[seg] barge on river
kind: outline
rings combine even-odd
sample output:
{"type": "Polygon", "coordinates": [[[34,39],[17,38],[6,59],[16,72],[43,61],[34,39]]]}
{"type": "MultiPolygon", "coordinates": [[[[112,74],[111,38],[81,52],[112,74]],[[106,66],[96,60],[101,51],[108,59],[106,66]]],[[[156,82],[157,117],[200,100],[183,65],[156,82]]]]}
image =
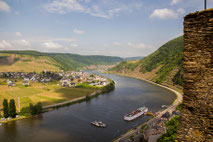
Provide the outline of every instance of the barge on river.
{"type": "Polygon", "coordinates": [[[91,122],[91,124],[97,127],[105,128],[106,127],[106,123],[105,125],[102,121],[93,121],[95,122],[91,122]]]}
{"type": "Polygon", "coordinates": [[[124,120],[129,121],[131,121],[135,119],[148,112],[148,108],[144,107],[142,107],[138,108],[137,110],[135,110],[128,114],[124,116],[124,120]]]}

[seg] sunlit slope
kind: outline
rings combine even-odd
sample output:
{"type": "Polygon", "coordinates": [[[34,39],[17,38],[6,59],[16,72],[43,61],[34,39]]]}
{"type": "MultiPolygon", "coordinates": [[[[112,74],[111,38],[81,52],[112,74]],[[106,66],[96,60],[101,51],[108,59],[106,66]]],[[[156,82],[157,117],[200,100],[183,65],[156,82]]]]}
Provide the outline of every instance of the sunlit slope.
{"type": "Polygon", "coordinates": [[[86,56],[74,54],[66,53],[45,53],[34,51],[26,51],[22,50],[24,51],[0,51],[0,63],[1,67],[0,68],[0,72],[7,71],[26,71],[26,72],[30,71],[34,71],[38,72],[44,70],[49,70],[53,71],[60,70],[75,70],[88,69],[86,68],[92,65],[96,66],[101,65],[114,65],[120,62],[124,61],[124,59],[119,57],[107,56],[102,56],[94,55],[86,56]]]}
{"type": "Polygon", "coordinates": [[[183,40],[183,36],[176,38],[166,43],[153,53],[146,57],[140,60],[133,62],[129,61],[127,62],[123,62],[119,64],[113,68],[109,70],[110,72],[129,75],[132,76],[140,77],[151,80],[158,83],[166,83],[171,85],[175,84],[180,85],[182,85],[182,71],[183,71],[182,67],[183,53],[184,45],[183,40]]]}
{"type": "Polygon", "coordinates": [[[30,72],[34,71],[36,72],[40,72],[44,70],[58,71],[60,70],[60,66],[55,60],[50,57],[41,55],[37,56],[33,55],[17,54],[7,53],[0,53],[0,72],[18,72],[16,71],[25,72],[30,72]]]}

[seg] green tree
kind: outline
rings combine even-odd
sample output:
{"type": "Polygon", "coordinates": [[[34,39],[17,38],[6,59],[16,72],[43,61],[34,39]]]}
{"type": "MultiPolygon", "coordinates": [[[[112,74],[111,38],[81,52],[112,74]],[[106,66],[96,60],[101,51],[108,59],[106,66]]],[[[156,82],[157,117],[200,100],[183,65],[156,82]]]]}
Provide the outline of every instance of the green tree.
{"type": "Polygon", "coordinates": [[[91,99],[88,94],[87,96],[86,94],[85,99],[87,101],[89,101],[91,99]]]}
{"type": "Polygon", "coordinates": [[[3,101],[3,113],[5,118],[9,117],[8,103],[8,101],[9,100],[5,99],[3,101]]]}
{"type": "Polygon", "coordinates": [[[73,76],[71,76],[70,79],[72,82],[74,80],[73,76]]]}
{"type": "Polygon", "coordinates": [[[20,112],[20,114],[25,115],[29,114],[29,107],[23,107],[20,112]]]}
{"type": "Polygon", "coordinates": [[[34,106],[35,108],[35,114],[39,114],[42,113],[42,104],[43,103],[39,102],[34,106]]]}
{"type": "Polygon", "coordinates": [[[179,124],[179,120],[180,116],[174,116],[174,117],[170,119],[171,120],[165,123],[165,124],[167,127],[167,132],[158,138],[157,142],[173,142],[177,139],[176,135],[177,133],[177,129],[179,124]]]}
{"type": "Polygon", "coordinates": [[[13,99],[11,99],[9,103],[9,116],[13,118],[17,117],[16,116],[16,111],[15,100],[13,99]]]}
{"type": "Polygon", "coordinates": [[[35,113],[35,109],[32,103],[30,103],[29,106],[29,113],[32,115],[36,114],[35,113]]]}

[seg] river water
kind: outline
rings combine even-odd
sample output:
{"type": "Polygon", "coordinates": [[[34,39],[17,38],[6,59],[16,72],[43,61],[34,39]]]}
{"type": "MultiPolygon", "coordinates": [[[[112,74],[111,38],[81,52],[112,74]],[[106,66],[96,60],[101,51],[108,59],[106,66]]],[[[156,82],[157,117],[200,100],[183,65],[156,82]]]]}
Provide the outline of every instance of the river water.
{"type": "Polygon", "coordinates": [[[142,116],[135,120],[131,122],[127,122],[123,120],[124,115],[136,109],[141,106],[147,106],[151,112],[156,112],[162,109],[161,106],[164,105],[170,105],[176,98],[174,94],[166,89],[154,85],[147,82],[125,77],[115,75],[105,74],[103,75],[116,81],[116,87],[114,91],[101,95],[87,102],[84,102],[61,108],[41,114],[41,115],[22,120],[11,122],[0,126],[0,142],[108,142],[119,136],[127,131],[131,128],[136,126],[144,122],[148,119],[148,116],[142,116]],[[107,124],[107,128],[97,128],[90,124],[90,122],[96,120],[100,120],[107,124]]]}

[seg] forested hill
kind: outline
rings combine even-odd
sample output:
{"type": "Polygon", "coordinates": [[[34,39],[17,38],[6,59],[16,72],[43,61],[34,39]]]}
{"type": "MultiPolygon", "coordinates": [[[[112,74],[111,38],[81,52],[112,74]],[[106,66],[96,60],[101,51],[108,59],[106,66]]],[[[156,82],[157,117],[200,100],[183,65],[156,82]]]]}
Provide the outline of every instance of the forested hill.
{"type": "Polygon", "coordinates": [[[50,70],[79,70],[91,65],[112,65],[124,61],[124,59],[119,57],[105,56],[98,56],[94,55],[88,56],[84,56],[75,54],[61,53],[44,53],[36,51],[26,51],[22,50],[24,51],[0,51],[0,63],[1,67],[0,68],[0,72],[5,71],[42,71],[43,69],[50,70]]]}
{"type": "Polygon", "coordinates": [[[172,85],[176,84],[181,86],[182,84],[182,78],[183,66],[182,68],[183,53],[184,45],[183,40],[183,36],[176,38],[166,43],[153,53],[146,57],[140,60],[136,61],[126,61],[119,64],[113,68],[109,70],[109,71],[113,73],[117,73],[130,76],[136,76],[151,80],[157,83],[168,83],[172,85]]]}
{"type": "Polygon", "coordinates": [[[124,61],[124,59],[119,57],[105,56],[91,55],[93,56],[85,56],[74,54],[55,53],[54,53],[47,53],[47,55],[53,58],[59,63],[63,65],[63,69],[68,70],[78,69],[82,69],[84,67],[92,65],[112,65],[117,63],[120,62],[124,61]]]}

